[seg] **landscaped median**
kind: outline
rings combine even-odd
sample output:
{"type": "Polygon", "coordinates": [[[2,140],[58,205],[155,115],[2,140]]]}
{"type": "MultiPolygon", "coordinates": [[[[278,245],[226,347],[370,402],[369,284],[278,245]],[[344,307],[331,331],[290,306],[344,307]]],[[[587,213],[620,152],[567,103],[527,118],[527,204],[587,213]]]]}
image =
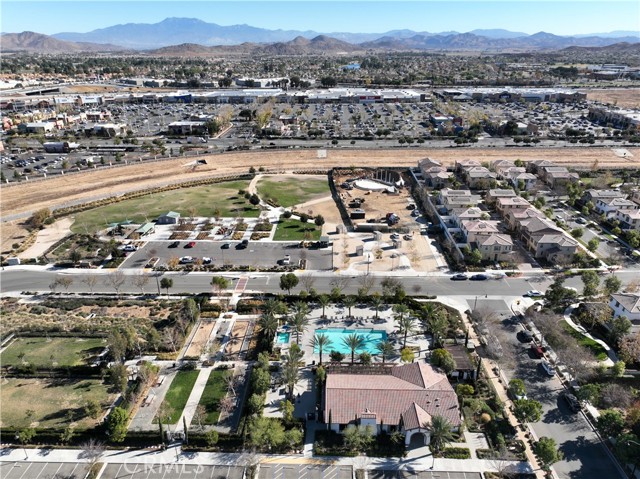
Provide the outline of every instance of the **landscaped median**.
{"type": "Polygon", "coordinates": [[[598,361],[604,361],[609,358],[607,352],[603,346],[594,340],[584,335],[570,326],[564,319],[561,323],[564,330],[570,335],[577,340],[580,345],[590,350],[595,356],[598,361]]]}
{"type": "Polygon", "coordinates": [[[216,425],[220,415],[220,402],[227,392],[227,386],[226,377],[230,374],[232,374],[232,370],[217,369],[211,372],[202,394],[199,405],[204,406],[205,410],[205,416],[203,424],[212,425],[216,425]]]}
{"type": "Polygon", "coordinates": [[[158,415],[154,420],[156,424],[160,415],[163,423],[174,424],[179,420],[185,407],[199,374],[199,370],[182,370],[177,373],[172,382],[159,409],[158,415]]]}

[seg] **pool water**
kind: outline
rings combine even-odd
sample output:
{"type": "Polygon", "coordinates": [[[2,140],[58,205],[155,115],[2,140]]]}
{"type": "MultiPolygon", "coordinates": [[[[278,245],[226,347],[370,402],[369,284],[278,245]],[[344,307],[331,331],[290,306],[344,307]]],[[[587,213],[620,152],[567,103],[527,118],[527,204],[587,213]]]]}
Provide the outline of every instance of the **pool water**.
{"type": "MultiPolygon", "coordinates": [[[[387,339],[387,334],[385,330],[365,329],[326,328],[328,329],[317,329],[314,334],[325,334],[331,341],[331,345],[322,352],[336,351],[348,355],[352,351],[344,344],[344,338],[354,333],[364,338],[364,348],[356,350],[356,354],[367,352],[373,355],[379,354],[376,345],[380,342],[387,339]]],[[[316,346],[313,353],[319,353],[316,346]]]]}
{"type": "Polygon", "coordinates": [[[290,333],[288,332],[280,332],[278,333],[277,334],[277,343],[282,344],[284,344],[289,343],[290,339],[290,333]]]}

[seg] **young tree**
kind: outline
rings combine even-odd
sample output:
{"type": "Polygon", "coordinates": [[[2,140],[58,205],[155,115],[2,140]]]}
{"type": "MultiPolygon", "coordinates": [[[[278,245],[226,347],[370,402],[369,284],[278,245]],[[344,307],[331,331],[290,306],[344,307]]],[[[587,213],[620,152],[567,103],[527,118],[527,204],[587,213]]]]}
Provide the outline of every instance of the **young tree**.
{"type": "Polygon", "coordinates": [[[127,367],[122,364],[115,364],[109,368],[108,372],[108,376],[109,382],[114,388],[117,392],[122,393],[126,391],[128,380],[128,374],[127,367]]]}
{"type": "Polygon", "coordinates": [[[544,470],[548,470],[552,464],[563,459],[564,455],[558,448],[556,443],[553,438],[546,437],[542,436],[534,445],[533,449],[541,464],[541,466],[544,470]]]}
{"type": "Polygon", "coordinates": [[[297,344],[292,344],[284,360],[282,367],[282,374],[283,380],[287,388],[288,397],[293,399],[293,391],[299,377],[299,368],[304,364],[302,360],[304,353],[297,344]]]}
{"type": "Polygon", "coordinates": [[[145,287],[149,282],[150,278],[151,277],[143,272],[139,272],[141,273],[135,275],[132,280],[133,285],[140,289],[141,295],[145,296],[145,287]]]}
{"type": "Polygon", "coordinates": [[[121,442],[125,439],[127,432],[128,415],[126,410],[120,407],[115,407],[112,411],[107,420],[107,432],[109,437],[112,442],[121,442]]]}
{"type": "Polygon", "coordinates": [[[166,290],[167,298],[169,294],[169,289],[173,287],[173,279],[164,277],[166,278],[161,278],[160,284],[161,288],[166,290]]]}
{"type": "Polygon", "coordinates": [[[442,368],[447,374],[451,372],[456,369],[456,363],[453,357],[450,352],[444,349],[435,349],[431,355],[431,362],[434,366],[442,368]]]}
{"type": "Polygon", "coordinates": [[[88,275],[87,275],[82,279],[82,283],[86,284],[89,288],[91,293],[93,293],[96,285],[98,281],[98,277],[94,275],[90,274],[88,275]]]}
{"type": "Polygon", "coordinates": [[[400,358],[402,362],[406,363],[410,363],[414,361],[415,359],[415,354],[412,349],[406,347],[400,350],[400,358]]]}
{"type": "Polygon", "coordinates": [[[386,339],[381,341],[376,344],[376,348],[382,360],[382,364],[385,364],[386,360],[390,359],[394,355],[395,349],[392,342],[386,339]]]}
{"type": "Polygon", "coordinates": [[[347,295],[343,298],[343,303],[344,307],[348,308],[348,317],[352,319],[352,315],[351,313],[353,305],[354,307],[357,303],[357,299],[355,296],[347,295]]]}
{"type": "Polygon", "coordinates": [[[622,285],[622,281],[618,277],[614,275],[610,275],[605,278],[604,283],[604,292],[606,296],[616,293],[619,291],[622,285]]]}
{"type": "Polygon", "coordinates": [[[345,446],[350,450],[360,452],[365,451],[373,444],[375,436],[374,435],[374,431],[372,426],[365,426],[357,425],[359,426],[349,425],[343,432],[345,446]]]}
{"type": "Polygon", "coordinates": [[[291,295],[291,290],[297,286],[299,281],[298,277],[293,273],[286,273],[280,276],[280,289],[286,290],[289,295],[291,295]]]}
{"type": "Polygon", "coordinates": [[[92,399],[85,404],[84,411],[86,415],[93,419],[97,419],[102,410],[102,407],[98,400],[92,399]]]}
{"type": "Polygon", "coordinates": [[[112,287],[115,291],[118,297],[122,288],[122,287],[126,281],[126,276],[122,270],[117,269],[107,275],[106,280],[107,285],[112,287]]]}
{"type": "Polygon", "coordinates": [[[540,420],[542,413],[542,407],[541,403],[532,399],[519,399],[514,401],[514,413],[516,417],[519,421],[523,423],[530,422],[537,422],[540,420]]]}
{"type": "Polygon", "coordinates": [[[330,300],[329,296],[325,294],[321,294],[318,298],[319,303],[322,307],[322,318],[326,318],[325,312],[325,308],[330,304],[330,300]]]}
{"type": "Polygon", "coordinates": [[[595,297],[598,293],[598,288],[600,280],[596,272],[591,270],[587,270],[582,272],[581,277],[583,284],[583,295],[588,298],[595,297]]]}

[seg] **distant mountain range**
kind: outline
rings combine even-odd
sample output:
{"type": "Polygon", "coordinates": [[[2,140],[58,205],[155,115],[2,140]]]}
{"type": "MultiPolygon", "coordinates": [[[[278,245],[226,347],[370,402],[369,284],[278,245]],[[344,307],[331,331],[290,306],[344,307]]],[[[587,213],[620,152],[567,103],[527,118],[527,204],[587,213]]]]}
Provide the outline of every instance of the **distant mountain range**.
{"type": "Polygon", "coordinates": [[[28,51],[46,53],[90,51],[145,50],[160,54],[210,54],[226,52],[292,55],[311,53],[351,52],[369,50],[452,50],[507,51],[554,50],[572,47],[601,47],[622,42],[640,45],[640,32],[619,31],[595,35],[560,36],[544,32],[540,32],[532,35],[500,29],[475,30],[467,33],[449,32],[433,33],[408,30],[395,30],[380,34],[370,33],[334,33],[322,34],[313,31],[271,30],[244,25],[222,26],[191,18],[168,18],[156,24],[131,24],[117,25],[84,33],[61,33],[50,36],[29,32],[1,35],[0,40],[3,51],[28,51]]]}

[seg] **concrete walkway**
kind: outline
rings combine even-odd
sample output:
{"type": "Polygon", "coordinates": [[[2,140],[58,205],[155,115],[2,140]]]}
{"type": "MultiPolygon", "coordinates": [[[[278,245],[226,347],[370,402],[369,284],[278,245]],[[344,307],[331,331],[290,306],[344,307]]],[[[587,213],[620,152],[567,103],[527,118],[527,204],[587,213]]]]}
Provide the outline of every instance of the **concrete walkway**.
{"type": "Polygon", "coordinates": [[[182,432],[184,431],[184,422],[186,422],[188,428],[189,428],[197,407],[201,398],[212,368],[204,368],[199,370],[199,374],[193,387],[181,416],[178,421],[175,430],[182,432]]]}
{"type": "Polygon", "coordinates": [[[603,347],[609,357],[609,359],[597,363],[599,364],[603,364],[611,368],[619,360],[615,352],[605,341],[595,338],[583,327],[573,322],[571,315],[574,309],[578,307],[578,303],[571,305],[564,310],[564,319],[572,328],[586,337],[594,341],[603,347]]]}
{"type": "MultiPolygon", "coordinates": [[[[353,466],[370,470],[377,469],[422,471],[477,472],[496,471],[496,461],[472,459],[433,459],[431,455],[414,458],[404,458],[322,457],[305,457],[301,455],[274,455],[258,454],[251,457],[251,462],[267,464],[317,464],[331,466],[353,466]]],[[[190,452],[182,453],[181,446],[177,445],[163,451],[158,449],[128,450],[108,450],[100,457],[99,462],[107,464],[141,464],[230,465],[247,465],[248,455],[240,453],[218,453],[190,452]]],[[[22,447],[13,449],[4,449],[0,459],[0,463],[18,462],[25,464],[29,462],[65,462],[84,463],[89,462],[81,449],[28,449],[28,460],[25,460],[24,451],[22,447]]],[[[530,465],[525,462],[506,462],[512,467],[514,472],[533,473],[530,465]]]]}

